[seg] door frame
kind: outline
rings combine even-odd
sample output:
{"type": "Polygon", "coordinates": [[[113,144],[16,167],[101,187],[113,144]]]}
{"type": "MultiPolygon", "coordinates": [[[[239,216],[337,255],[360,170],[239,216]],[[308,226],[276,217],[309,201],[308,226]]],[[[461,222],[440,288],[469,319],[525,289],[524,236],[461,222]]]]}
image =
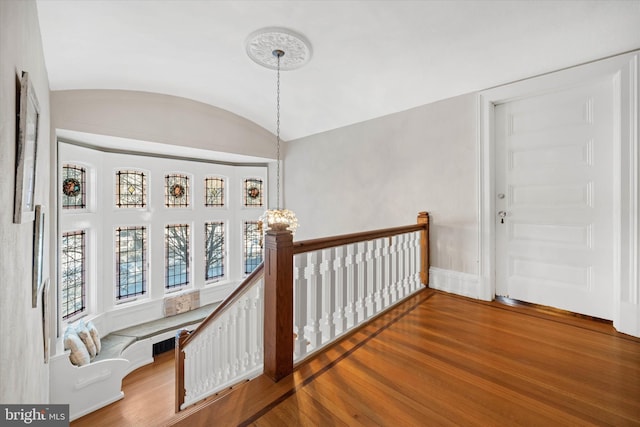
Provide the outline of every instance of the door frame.
{"type": "Polygon", "coordinates": [[[640,236],[639,201],[640,197],[639,148],[639,72],[640,50],[628,53],[482,91],[477,98],[478,124],[477,182],[478,202],[477,210],[478,220],[479,287],[478,293],[479,299],[494,300],[496,287],[495,244],[495,166],[494,107],[498,104],[574,86],[606,76],[612,76],[614,85],[614,148],[614,165],[619,165],[619,170],[613,170],[613,262],[614,296],[613,323],[617,330],[640,337],[640,289],[639,274],[640,236]]]}

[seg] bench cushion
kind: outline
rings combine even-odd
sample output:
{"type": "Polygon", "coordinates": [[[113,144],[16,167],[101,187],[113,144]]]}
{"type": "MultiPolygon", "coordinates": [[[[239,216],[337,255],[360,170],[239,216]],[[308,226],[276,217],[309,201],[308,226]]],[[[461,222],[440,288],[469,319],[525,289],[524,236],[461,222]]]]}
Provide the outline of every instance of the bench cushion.
{"type": "Polygon", "coordinates": [[[109,334],[101,338],[102,348],[94,360],[95,361],[121,357],[121,353],[130,345],[136,341],[136,337],[121,336],[119,335],[109,334]]]}
{"type": "Polygon", "coordinates": [[[108,335],[115,335],[133,337],[137,340],[145,339],[157,335],[193,324],[201,321],[217,307],[219,303],[214,303],[192,310],[172,316],[159,319],[116,331],[112,332],[108,335]]]}

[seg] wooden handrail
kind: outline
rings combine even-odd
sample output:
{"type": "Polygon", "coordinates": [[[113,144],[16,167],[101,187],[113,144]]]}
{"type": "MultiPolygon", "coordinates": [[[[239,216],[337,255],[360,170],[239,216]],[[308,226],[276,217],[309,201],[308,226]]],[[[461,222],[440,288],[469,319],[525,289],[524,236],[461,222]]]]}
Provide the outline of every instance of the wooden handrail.
{"type": "Polygon", "coordinates": [[[429,224],[417,224],[377,230],[348,234],[324,238],[315,239],[297,242],[294,242],[293,247],[294,254],[298,254],[339,246],[393,236],[406,233],[425,230],[429,224]]]}
{"type": "Polygon", "coordinates": [[[226,298],[223,301],[218,307],[203,320],[201,324],[182,341],[180,347],[183,348],[209,324],[234,303],[258,280],[264,269],[264,264],[262,261],[254,270],[250,275],[246,277],[236,289],[226,298]]]}

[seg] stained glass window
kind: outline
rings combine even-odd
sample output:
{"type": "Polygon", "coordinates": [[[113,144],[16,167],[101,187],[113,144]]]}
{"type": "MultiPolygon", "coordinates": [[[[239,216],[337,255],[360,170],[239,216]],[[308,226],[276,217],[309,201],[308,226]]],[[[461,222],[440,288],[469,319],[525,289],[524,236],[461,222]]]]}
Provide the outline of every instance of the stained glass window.
{"type": "Polygon", "coordinates": [[[263,181],[259,179],[250,178],[252,179],[244,179],[244,206],[251,207],[258,207],[263,206],[263,181]]]}
{"type": "Polygon", "coordinates": [[[243,239],[244,245],[243,249],[244,263],[244,270],[245,274],[250,274],[263,260],[263,233],[262,224],[256,221],[244,221],[243,239]]]}
{"type": "Polygon", "coordinates": [[[220,178],[215,178],[209,177],[205,179],[205,206],[214,207],[220,207],[224,206],[224,179],[220,178]]]}
{"type": "Polygon", "coordinates": [[[124,299],[139,295],[146,294],[147,261],[146,240],[146,227],[141,226],[139,227],[120,227],[116,229],[115,243],[116,263],[116,295],[118,300],[124,299]]]}
{"type": "Polygon", "coordinates": [[[189,284],[189,262],[190,258],[189,249],[190,240],[189,231],[189,226],[185,224],[167,225],[165,231],[165,266],[166,270],[165,283],[165,288],[170,289],[177,288],[189,284]]]}
{"type": "Polygon", "coordinates": [[[85,310],[86,291],[85,274],[86,267],[85,262],[86,256],[85,231],[74,231],[62,234],[61,257],[62,302],[62,315],[65,320],[85,310]]]}
{"type": "Polygon", "coordinates": [[[225,235],[224,232],[224,222],[207,222],[205,225],[205,280],[211,280],[225,276],[224,275],[224,255],[225,251],[224,242],[225,235]]]}
{"type": "Polygon", "coordinates": [[[71,165],[64,165],[62,173],[62,209],[81,209],[86,207],[86,170],[82,167],[71,165]]]}
{"type": "Polygon", "coordinates": [[[189,207],[189,179],[186,175],[173,174],[171,175],[166,175],[165,180],[165,206],[170,207],[189,207]]]}
{"type": "Polygon", "coordinates": [[[121,208],[140,208],[146,206],[146,177],[144,173],[139,171],[125,170],[116,172],[116,205],[121,208]]]}

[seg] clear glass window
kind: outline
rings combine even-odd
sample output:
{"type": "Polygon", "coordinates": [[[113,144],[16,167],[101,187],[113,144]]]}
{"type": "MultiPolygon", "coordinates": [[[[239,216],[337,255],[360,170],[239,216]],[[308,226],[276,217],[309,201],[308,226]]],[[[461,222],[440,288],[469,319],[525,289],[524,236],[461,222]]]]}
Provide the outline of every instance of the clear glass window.
{"type": "Polygon", "coordinates": [[[244,221],[243,239],[244,243],[243,245],[244,269],[245,274],[250,274],[263,260],[263,234],[262,223],[255,221],[244,221]]]}
{"type": "Polygon", "coordinates": [[[224,268],[225,243],[224,222],[206,222],[205,227],[205,280],[211,280],[223,277],[225,273],[224,268]]]}
{"type": "Polygon", "coordinates": [[[190,254],[189,249],[190,243],[189,226],[185,224],[180,224],[176,225],[167,225],[165,229],[165,265],[166,269],[165,280],[165,289],[171,289],[178,288],[187,285],[189,281],[190,254]]]}
{"type": "Polygon", "coordinates": [[[66,319],[84,311],[86,307],[86,252],[85,231],[73,231],[62,234],[61,257],[62,305],[62,318],[66,319]]]}
{"type": "Polygon", "coordinates": [[[116,298],[120,300],[139,295],[145,295],[147,286],[147,268],[146,227],[141,226],[139,227],[121,227],[116,229],[116,243],[115,247],[116,259],[116,298]]]}

